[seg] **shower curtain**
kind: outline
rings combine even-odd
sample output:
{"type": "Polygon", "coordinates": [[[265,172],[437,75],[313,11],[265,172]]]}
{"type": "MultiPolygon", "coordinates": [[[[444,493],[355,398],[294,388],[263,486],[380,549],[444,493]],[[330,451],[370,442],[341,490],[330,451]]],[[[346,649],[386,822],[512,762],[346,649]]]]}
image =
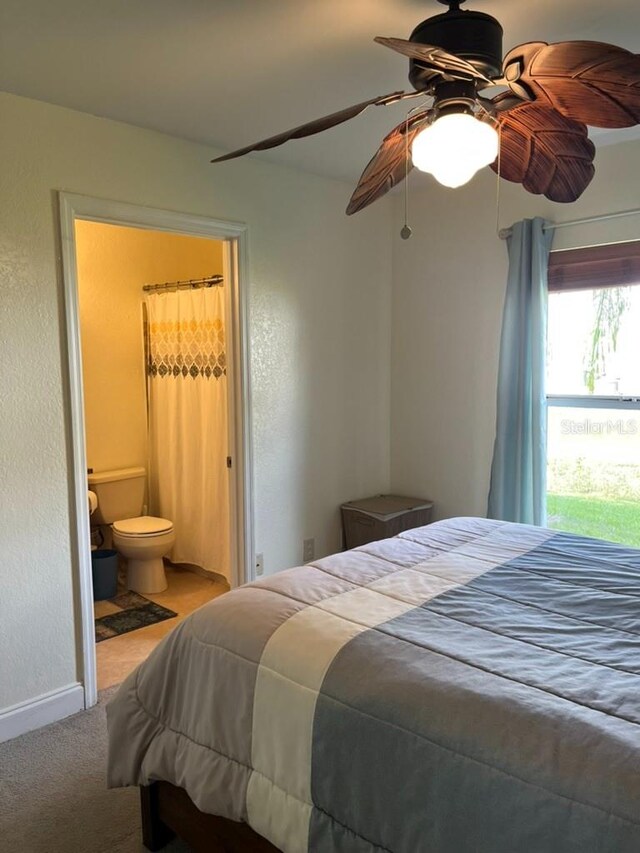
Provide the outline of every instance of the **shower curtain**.
{"type": "Polygon", "coordinates": [[[147,316],[147,356],[149,428],[150,506],[152,513],[173,521],[177,540],[171,556],[172,562],[192,564],[229,577],[229,524],[227,451],[227,390],[223,292],[220,286],[152,293],[146,296],[147,316]]]}

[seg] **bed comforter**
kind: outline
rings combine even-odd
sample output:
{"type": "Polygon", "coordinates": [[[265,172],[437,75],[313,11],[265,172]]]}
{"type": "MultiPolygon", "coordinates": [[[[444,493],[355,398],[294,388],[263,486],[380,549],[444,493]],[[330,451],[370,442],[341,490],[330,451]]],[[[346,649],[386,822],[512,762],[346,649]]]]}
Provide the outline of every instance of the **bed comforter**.
{"type": "Polygon", "coordinates": [[[184,788],[201,810],[246,822],[283,851],[435,853],[634,853],[640,852],[640,551],[539,528],[478,519],[452,519],[262,579],[212,601],[182,622],[126,681],[108,706],[110,786],[138,785],[162,778],[184,788]]]}

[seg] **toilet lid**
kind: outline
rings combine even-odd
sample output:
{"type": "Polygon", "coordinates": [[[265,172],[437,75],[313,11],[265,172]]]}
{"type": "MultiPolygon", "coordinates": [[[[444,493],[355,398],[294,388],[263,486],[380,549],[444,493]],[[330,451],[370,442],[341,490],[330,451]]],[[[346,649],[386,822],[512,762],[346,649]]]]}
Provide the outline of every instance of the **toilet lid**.
{"type": "Polygon", "coordinates": [[[141,516],[143,517],[131,518],[113,522],[113,529],[115,532],[127,535],[146,535],[157,534],[170,531],[173,527],[172,521],[162,518],[150,516],[141,516]]]}

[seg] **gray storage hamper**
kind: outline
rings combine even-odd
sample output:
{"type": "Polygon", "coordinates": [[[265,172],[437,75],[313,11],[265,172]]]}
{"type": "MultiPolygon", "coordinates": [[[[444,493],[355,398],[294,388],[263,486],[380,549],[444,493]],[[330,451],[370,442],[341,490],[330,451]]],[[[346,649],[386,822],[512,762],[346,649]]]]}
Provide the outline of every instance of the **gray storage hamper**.
{"type": "Polygon", "coordinates": [[[375,541],[392,537],[405,530],[423,526],[430,523],[434,503],[426,499],[392,495],[377,495],[377,496],[345,503],[341,507],[345,545],[349,549],[375,541]]]}

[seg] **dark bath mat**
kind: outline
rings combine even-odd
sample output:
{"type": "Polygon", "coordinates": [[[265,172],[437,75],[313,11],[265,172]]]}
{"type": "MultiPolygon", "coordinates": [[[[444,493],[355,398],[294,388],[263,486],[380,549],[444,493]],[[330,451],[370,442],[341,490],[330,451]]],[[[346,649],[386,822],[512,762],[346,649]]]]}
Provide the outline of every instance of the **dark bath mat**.
{"type": "Polygon", "coordinates": [[[153,602],[146,598],[134,592],[127,592],[108,600],[120,610],[95,619],[95,625],[96,643],[159,622],[176,617],[177,613],[153,602]]]}

